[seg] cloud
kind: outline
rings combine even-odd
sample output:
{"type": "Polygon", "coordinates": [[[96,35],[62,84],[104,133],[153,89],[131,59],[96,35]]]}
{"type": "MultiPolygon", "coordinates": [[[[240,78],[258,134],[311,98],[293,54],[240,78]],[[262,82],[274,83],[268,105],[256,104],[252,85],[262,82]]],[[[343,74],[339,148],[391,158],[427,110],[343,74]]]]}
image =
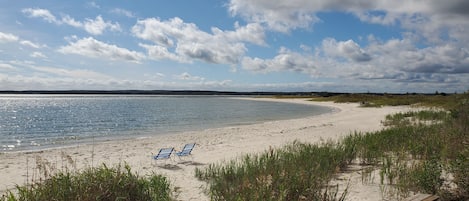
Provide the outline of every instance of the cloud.
{"type": "Polygon", "coordinates": [[[272,30],[282,32],[287,32],[293,29],[306,28],[310,28],[316,23],[320,21],[316,14],[322,12],[343,12],[353,14],[363,21],[369,23],[379,24],[387,26],[392,25],[398,25],[405,29],[419,34],[420,36],[433,43],[439,42],[444,44],[444,38],[448,36],[452,38],[466,43],[469,42],[469,36],[465,33],[469,33],[469,3],[465,0],[452,0],[448,1],[432,0],[427,1],[415,0],[398,0],[394,1],[378,0],[320,0],[316,1],[304,0],[293,0],[288,2],[280,0],[230,0],[228,7],[229,12],[234,16],[241,16],[249,22],[262,24],[272,30]]]}
{"type": "Polygon", "coordinates": [[[19,43],[22,45],[28,46],[34,48],[38,49],[39,48],[42,46],[40,45],[27,40],[23,40],[19,43]]]}
{"type": "Polygon", "coordinates": [[[0,70],[3,70],[1,69],[6,70],[12,70],[16,69],[16,68],[9,64],[5,63],[0,63],[0,70]]]}
{"type": "Polygon", "coordinates": [[[92,1],[93,2],[88,2],[86,5],[89,7],[93,8],[100,9],[100,7],[96,2],[92,1]]]}
{"type": "Polygon", "coordinates": [[[250,71],[259,72],[268,72],[283,71],[283,70],[309,74],[312,75],[316,75],[316,65],[313,60],[313,57],[309,55],[291,51],[285,48],[281,48],[278,55],[271,59],[262,59],[258,58],[244,57],[241,64],[242,68],[250,71]]]}
{"type": "Polygon", "coordinates": [[[359,45],[352,40],[342,41],[337,42],[336,40],[331,38],[328,38],[324,40],[323,39],[322,48],[327,55],[335,57],[343,57],[355,62],[364,62],[369,61],[372,59],[370,55],[363,50],[359,45]]]}
{"type": "Polygon", "coordinates": [[[63,77],[78,79],[85,79],[102,80],[106,80],[113,79],[112,77],[99,73],[90,70],[82,69],[67,69],[54,67],[40,66],[33,66],[29,67],[37,71],[42,72],[53,75],[63,77]]]}
{"type": "Polygon", "coordinates": [[[26,46],[27,46],[38,49],[39,48],[43,47],[43,45],[40,45],[32,42],[28,40],[21,40],[18,36],[8,33],[6,33],[0,32],[0,43],[15,42],[19,42],[19,44],[26,46]]]}
{"type": "Polygon", "coordinates": [[[110,14],[111,13],[124,16],[130,18],[135,18],[135,14],[130,11],[129,11],[125,9],[117,8],[113,8],[115,9],[110,10],[110,14]]]}
{"type": "Polygon", "coordinates": [[[121,31],[120,25],[116,22],[117,23],[113,23],[109,21],[107,21],[105,22],[101,16],[97,16],[96,19],[86,19],[84,23],[83,24],[83,28],[89,33],[95,35],[100,35],[102,34],[104,30],[108,29],[112,31],[121,31]]]}
{"type": "Polygon", "coordinates": [[[18,36],[16,36],[12,34],[0,32],[0,43],[15,42],[19,40],[18,36]]]}
{"type": "Polygon", "coordinates": [[[183,63],[187,63],[190,62],[186,59],[180,56],[169,51],[167,47],[159,45],[155,45],[139,44],[139,46],[146,49],[149,58],[155,60],[166,60],[164,59],[176,61],[183,63]]]}
{"type": "Polygon", "coordinates": [[[82,29],[89,33],[93,35],[102,35],[105,30],[116,31],[122,31],[120,25],[116,22],[106,21],[99,15],[94,19],[87,18],[83,21],[78,21],[68,15],[64,15],[60,20],[52,14],[49,10],[43,9],[36,9],[28,8],[21,11],[26,14],[30,17],[37,18],[41,18],[49,23],[53,23],[59,25],[65,24],[71,26],[82,29]]]}
{"type": "Polygon", "coordinates": [[[121,60],[130,62],[139,63],[144,59],[145,59],[145,55],[139,52],[133,51],[113,45],[108,44],[97,40],[91,37],[88,37],[72,42],[67,46],[60,47],[58,51],[64,54],[75,54],[95,58],[104,58],[112,60],[121,60]]]}
{"type": "MultiPolygon", "coordinates": [[[[340,41],[330,38],[324,39],[321,45],[314,48],[314,52],[309,48],[304,48],[303,51],[296,52],[285,48],[281,48],[276,56],[270,58],[244,57],[241,63],[242,68],[249,71],[263,73],[287,71],[296,72],[326,79],[350,80],[350,82],[358,83],[362,80],[377,82],[385,80],[390,83],[405,83],[409,84],[420,83],[434,83],[435,87],[439,84],[442,86],[454,85],[456,83],[468,83],[466,76],[469,74],[469,49],[465,47],[461,47],[457,44],[453,43],[428,47],[421,47],[413,43],[412,38],[392,39],[385,41],[380,41],[373,38],[375,37],[369,37],[368,45],[360,46],[352,40],[340,41]]],[[[408,88],[410,86],[398,86],[408,88]]],[[[460,89],[463,87],[455,87],[460,89]]]]}
{"type": "Polygon", "coordinates": [[[176,75],[175,78],[179,80],[192,81],[198,81],[202,82],[206,79],[205,78],[197,76],[190,75],[189,73],[185,72],[179,75],[176,75]]]}
{"type": "Polygon", "coordinates": [[[43,54],[44,53],[38,52],[34,52],[30,54],[31,57],[36,58],[46,58],[48,57],[43,54]]]}
{"type": "Polygon", "coordinates": [[[193,23],[186,23],[181,19],[176,17],[165,21],[154,18],[150,18],[138,21],[136,25],[132,27],[132,32],[136,37],[153,42],[156,45],[140,45],[148,50],[149,57],[156,60],[165,58],[182,62],[190,62],[193,60],[198,60],[210,63],[235,65],[239,63],[240,59],[247,50],[244,43],[251,43],[260,45],[265,44],[264,39],[264,31],[259,25],[253,24],[249,24],[245,26],[240,26],[236,23],[234,31],[224,31],[217,28],[212,28],[212,33],[205,32],[201,30],[193,23]]]}
{"type": "Polygon", "coordinates": [[[281,32],[287,32],[292,29],[301,28],[308,28],[314,23],[320,21],[308,7],[301,7],[310,4],[311,1],[285,1],[277,0],[279,1],[256,0],[252,1],[244,0],[231,0],[228,6],[229,12],[234,16],[238,15],[249,21],[266,25],[270,29],[281,32]]]}
{"type": "Polygon", "coordinates": [[[40,9],[26,8],[27,9],[23,9],[22,12],[29,15],[29,17],[37,18],[41,18],[46,21],[50,23],[61,24],[61,22],[48,10],[44,9],[40,9]]]}

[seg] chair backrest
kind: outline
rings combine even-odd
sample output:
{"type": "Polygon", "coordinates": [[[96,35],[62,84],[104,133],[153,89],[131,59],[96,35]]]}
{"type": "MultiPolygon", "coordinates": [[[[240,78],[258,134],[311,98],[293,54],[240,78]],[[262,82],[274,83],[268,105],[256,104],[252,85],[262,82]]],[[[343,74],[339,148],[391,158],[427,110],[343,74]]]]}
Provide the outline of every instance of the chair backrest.
{"type": "Polygon", "coordinates": [[[189,143],[191,144],[186,144],[181,152],[177,153],[178,156],[183,156],[190,155],[191,153],[191,152],[195,146],[195,143],[189,143]]]}
{"type": "Polygon", "coordinates": [[[155,161],[156,160],[162,159],[166,159],[170,158],[172,151],[173,153],[174,148],[162,148],[162,150],[161,148],[156,156],[154,156],[155,161]]]}

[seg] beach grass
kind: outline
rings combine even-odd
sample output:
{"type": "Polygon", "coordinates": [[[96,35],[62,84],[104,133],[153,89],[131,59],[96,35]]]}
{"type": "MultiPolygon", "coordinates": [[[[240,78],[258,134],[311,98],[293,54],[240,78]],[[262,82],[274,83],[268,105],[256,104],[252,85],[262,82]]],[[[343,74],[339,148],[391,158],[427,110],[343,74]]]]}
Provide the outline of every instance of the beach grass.
{"type": "MultiPolygon", "coordinates": [[[[430,106],[440,108],[388,115],[384,123],[387,127],[381,131],[364,133],[356,132],[336,142],[328,142],[317,144],[307,144],[296,142],[279,149],[272,149],[258,155],[247,155],[243,158],[224,163],[213,164],[206,168],[197,168],[195,173],[198,178],[208,183],[208,192],[212,200],[343,200],[346,196],[347,190],[339,192],[337,187],[331,186],[331,180],[339,173],[347,169],[348,165],[353,163],[372,168],[364,168],[364,177],[374,172],[378,172],[384,193],[391,193],[394,198],[400,199],[408,196],[412,193],[426,193],[439,195],[442,200],[469,200],[469,96],[457,96],[459,97],[443,96],[437,98],[446,97],[444,104],[423,102],[419,102],[422,97],[418,96],[404,101],[404,105],[415,104],[430,106]]],[[[394,101],[387,100],[387,104],[395,105],[394,101]]],[[[367,101],[378,102],[374,100],[367,99],[367,101]]]]}
{"type": "Polygon", "coordinates": [[[443,108],[449,110],[453,109],[457,105],[456,103],[462,101],[467,98],[467,94],[445,94],[443,93],[427,94],[368,94],[344,94],[332,96],[322,97],[313,97],[312,100],[317,101],[332,101],[338,103],[362,103],[361,106],[366,107],[398,106],[406,105],[407,106],[417,106],[434,107],[443,108]]]}
{"type": "Polygon", "coordinates": [[[200,169],[196,169],[196,176],[201,179],[209,182],[210,186],[209,192],[212,200],[340,200],[341,196],[338,192],[337,186],[329,186],[328,183],[334,174],[345,166],[346,153],[339,148],[337,144],[332,142],[321,145],[315,144],[307,144],[296,142],[281,149],[272,149],[262,154],[256,155],[247,155],[243,158],[239,160],[234,160],[226,164],[212,164],[208,168],[200,169]]]}
{"type": "Polygon", "coordinates": [[[170,184],[167,178],[156,174],[149,175],[145,177],[141,177],[132,172],[128,165],[113,167],[108,167],[104,164],[98,167],[88,168],[79,172],[68,171],[68,170],[61,171],[49,176],[45,179],[41,179],[29,185],[23,186],[18,186],[12,191],[5,193],[0,200],[7,201],[38,200],[64,200],[77,201],[106,200],[145,200],[149,201],[160,200],[162,201],[171,200],[171,195],[170,184]]]}

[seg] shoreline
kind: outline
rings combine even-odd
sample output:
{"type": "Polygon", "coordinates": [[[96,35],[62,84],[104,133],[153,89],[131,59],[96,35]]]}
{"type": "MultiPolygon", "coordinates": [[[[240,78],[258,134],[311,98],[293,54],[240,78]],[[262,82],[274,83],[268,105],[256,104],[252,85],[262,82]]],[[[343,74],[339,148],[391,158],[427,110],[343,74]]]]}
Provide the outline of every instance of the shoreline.
{"type": "MultiPolygon", "coordinates": [[[[1,165],[0,174],[3,179],[0,182],[0,192],[13,188],[15,184],[22,185],[41,174],[37,169],[40,161],[59,170],[66,168],[73,170],[80,170],[87,167],[95,167],[104,163],[109,166],[126,163],[141,176],[154,172],[166,176],[174,187],[178,188],[176,200],[209,200],[208,196],[203,193],[206,184],[196,179],[194,173],[196,167],[202,168],[214,163],[220,163],[240,157],[248,153],[259,153],[269,149],[281,147],[294,141],[313,143],[328,140],[336,140],[355,131],[374,131],[382,128],[381,122],[387,114],[410,110],[406,107],[361,108],[356,104],[348,103],[314,102],[303,99],[283,99],[251,98],[251,100],[284,102],[316,105],[335,108],[332,112],[302,118],[272,121],[260,123],[207,129],[198,131],[191,131],[132,139],[100,142],[96,144],[80,145],[72,147],[39,151],[38,152],[6,153],[0,154],[1,165]],[[193,151],[192,156],[181,161],[176,157],[170,160],[155,162],[152,158],[159,148],[172,147],[179,150],[187,143],[198,143],[193,151]]],[[[350,193],[355,197],[361,197],[351,188],[350,193]]],[[[373,200],[373,196],[365,195],[369,200],[373,200]]]]}
{"type": "MultiPolygon", "coordinates": [[[[282,102],[286,104],[299,105],[309,112],[301,112],[297,113],[289,112],[285,114],[274,109],[265,111],[277,111],[266,115],[252,115],[247,118],[240,118],[241,116],[237,116],[238,118],[226,118],[225,116],[221,122],[216,119],[210,119],[196,124],[192,123],[181,125],[177,122],[185,122],[172,119],[173,123],[166,124],[174,126],[167,126],[156,123],[146,125],[124,128],[128,130],[110,128],[107,130],[102,130],[94,124],[90,127],[97,132],[82,131],[73,132],[74,125],[70,124],[67,128],[72,127],[72,131],[59,133],[61,130],[49,130],[54,135],[43,135],[38,138],[31,138],[23,132],[18,133],[16,138],[9,139],[7,135],[7,141],[2,141],[0,148],[0,154],[4,153],[27,152],[36,152],[54,149],[60,149],[91,144],[98,144],[103,142],[114,141],[131,140],[144,137],[152,137],[158,135],[175,134],[193,131],[203,131],[207,129],[257,124],[271,121],[293,119],[307,117],[313,115],[307,110],[308,104],[282,102]]],[[[257,102],[272,102],[283,103],[280,101],[269,101],[269,99],[258,97],[245,97],[239,96],[235,97],[220,97],[224,100],[230,100],[257,102]]],[[[317,115],[330,112],[330,107],[324,107],[317,110],[317,115]]],[[[126,95],[125,98],[130,97],[141,97],[150,98],[156,96],[150,95],[145,96],[139,95],[126,95]]],[[[108,96],[113,97],[116,95],[103,95],[97,96],[93,95],[93,97],[102,98],[108,96]]],[[[59,95],[64,97],[69,98],[69,95],[59,95]]],[[[165,98],[173,96],[157,96],[165,98]]],[[[206,98],[212,96],[199,96],[206,98]]],[[[50,98],[50,94],[44,97],[50,98]]],[[[115,122],[121,124],[126,122],[115,122]]],[[[221,98],[217,96],[212,98],[221,98]]],[[[177,97],[184,97],[182,96],[174,96],[177,97]]]]}

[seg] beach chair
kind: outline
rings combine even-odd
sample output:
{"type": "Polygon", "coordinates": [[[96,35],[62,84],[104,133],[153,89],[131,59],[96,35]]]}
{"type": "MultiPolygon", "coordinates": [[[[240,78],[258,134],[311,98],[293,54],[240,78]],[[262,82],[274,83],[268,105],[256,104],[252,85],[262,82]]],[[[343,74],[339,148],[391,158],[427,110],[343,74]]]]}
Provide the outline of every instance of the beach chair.
{"type": "Polygon", "coordinates": [[[196,144],[194,143],[189,143],[191,144],[186,144],[181,151],[177,152],[176,153],[176,154],[179,158],[184,156],[188,156],[192,154],[191,153],[196,144]]]}
{"type": "Polygon", "coordinates": [[[158,154],[153,157],[155,161],[156,160],[164,159],[168,159],[170,158],[172,153],[174,150],[174,148],[163,148],[159,150],[158,154]]]}

